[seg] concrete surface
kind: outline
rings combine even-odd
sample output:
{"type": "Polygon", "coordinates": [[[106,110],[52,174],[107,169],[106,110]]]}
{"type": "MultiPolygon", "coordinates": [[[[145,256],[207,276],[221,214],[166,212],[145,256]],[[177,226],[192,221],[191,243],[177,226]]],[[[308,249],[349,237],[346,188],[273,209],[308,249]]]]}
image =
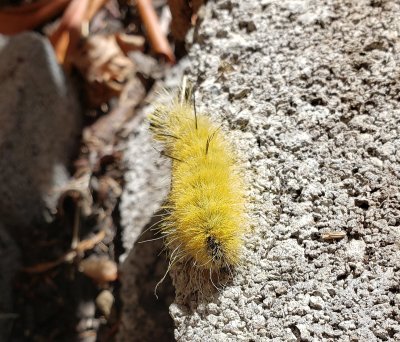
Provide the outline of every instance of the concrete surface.
{"type": "MultiPolygon", "coordinates": [[[[202,14],[202,21],[193,34],[194,42],[190,49],[188,74],[197,85],[196,101],[200,110],[207,110],[211,116],[221,121],[245,160],[250,194],[253,229],[246,235],[242,266],[237,269],[232,280],[219,291],[209,292],[206,283],[178,265],[170,272],[177,295],[169,310],[175,325],[175,340],[184,341],[400,341],[400,241],[400,38],[400,3],[393,1],[322,1],[222,0],[207,4],[202,14]],[[345,238],[335,241],[325,241],[320,234],[331,231],[345,232],[345,238]],[[233,72],[222,66],[233,65],[233,72]]],[[[128,156],[127,188],[123,199],[122,212],[128,249],[138,235],[130,230],[140,231],[150,219],[147,209],[144,220],[135,205],[134,183],[149,182],[150,190],[141,189],[141,200],[156,210],[166,190],[161,188],[158,193],[150,175],[136,170],[149,170],[160,162],[151,151],[150,143],[134,134],[128,144],[128,155],[141,151],[135,160],[128,156]]],[[[124,325],[137,325],[136,316],[125,312],[124,325]]],[[[126,263],[124,292],[128,292],[129,269],[135,270],[126,263]]],[[[154,326],[161,327],[164,321],[158,320],[154,326]]],[[[124,305],[133,312],[132,302],[124,305]]],[[[121,340],[129,330],[121,330],[121,340]]],[[[135,247],[128,255],[135,255],[135,247]]]]}
{"type": "Polygon", "coordinates": [[[72,93],[61,67],[57,63],[53,50],[48,40],[35,33],[24,33],[10,38],[0,36],[0,204],[0,221],[7,225],[12,225],[12,230],[19,229],[32,228],[33,222],[43,220],[48,212],[54,210],[56,200],[59,194],[50,190],[63,186],[70,176],[67,168],[74,153],[80,132],[81,114],[76,95],[72,93]]]}
{"type": "MultiPolygon", "coordinates": [[[[170,278],[166,278],[157,291],[158,299],[153,292],[157,283],[164,275],[167,268],[167,261],[163,252],[163,245],[161,240],[151,241],[144,243],[134,243],[139,240],[144,241],[157,238],[151,228],[155,228],[161,214],[159,210],[169,190],[170,178],[170,164],[168,160],[160,157],[159,148],[152,140],[146,119],[147,114],[153,110],[152,102],[160,99],[157,95],[163,91],[158,87],[147,99],[148,104],[139,111],[131,124],[134,128],[126,144],[125,157],[126,170],[124,174],[126,182],[120,205],[121,223],[123,227],[122,240],[126,252],[121,258],[121,277],[122,282],[121,297],[123,304],[123,311],[117,341],[156,341],[160,342],[173,340],[173,323],[168,311],[169,306],[174,300],[174,291],[170,278]]],[[[171,71],[167,81],[163,85],[163,89],[175,90],[180,84],[184,62],[171,71]]]]}

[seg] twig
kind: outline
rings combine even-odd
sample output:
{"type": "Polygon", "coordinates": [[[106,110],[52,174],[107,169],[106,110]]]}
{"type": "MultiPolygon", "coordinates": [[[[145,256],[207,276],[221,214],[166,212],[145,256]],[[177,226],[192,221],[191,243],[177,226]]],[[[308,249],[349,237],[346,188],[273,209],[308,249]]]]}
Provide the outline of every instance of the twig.
{"type": "Polygon", "coordinates": [[[58,60],[61,65],[66,61],[66,56],[76,49],[81,35],[81,28],[88,5],[88,0],[72,0],[68,7],[64,13],[60,23],[56,30],[51,35],[49,38],[54,48],[58,60]]]}
{"type": "Polygon", "coordinates": [[[79,199],[75,208],[73,227],[73,232],[71,245],[71,249],[75,249],[78,245],[79,241],[79,231],[80,225],[81,207],[79,199]]]}
{"type": "Polygon", "coordinates": [[[50,41],[51,41],[55,50],[58,61],[68,69],[68,65],[67,56],[71,55],[76,49],[82,34],[82,29],[84,25],[88,23],[97,12],[109,0],[72,0],[65,12],[58,27],[52,34],[50,37],[50,41]]]}
{"type": "Polygon", "coordinates": [[[57,259],[53,261],[45,262],[29,267],[24,268],[23,271],[27,273],[41,273],[49,270],[55,267],[64,262],[69,261],[75,258],[78,252],[74,251],[70,251],[65,254],[57,259]]]}
{"type": "Polygon", "coordinates": [[[102,241],[106,235],[106,234],[105,230],[102,230],[99,232],[91,238],[86,240],[81,241],[76,248],[76,251],[81,252],[83,252],[90,249],[93,249],[95,245],[96,245],[102,241]]]}
{"type": "Polygon", "coordinates": [[[86,12],[85,19],[89,22],[98,11],[101,8],[110,0],[91,0],[89,4],[86,12]]]}
{"type": "Polygon", "coordinates": [[[170,45],[166,37],[162,34],[162,30],[156,13],[152,5],[151,0],[136,0],[137,7],[145,28],[152,47],[157,54],[164,56],[169,63],[175,63],[175,57],[173,53],[170,45]]]}
{"type": "Polygon", "coordinates": [[[41,273],[49,270],[59,265],[59,264],[73,260],[78,254],[89,249],[93,249],[95,245],[102,241],[106,235],[105,230],[102,230],[96,234],[92,237],[86,240],[81,241],[77,244],[76,248],[69,251],[57,259],[53,261],[41,263],[33,266],[24,268],[23,271],[27,273],[41,273]]]}
{"type": "Polygon", "coordinates": [[[325,232],[321,234],[321,238],[326,241],[340,240],[346,236],[346,232],[338,231],[328,231],[330,232],[325,232]]]}
{"type": "Polygon", "coordinates": [[[10,35],[16,34],[25,30],[31,30],[50,19],[63,10],[71,0],[42,0],[33,4],[23,5],[13,8],[11,7],[0,9],[0,33],[10,35]]]}

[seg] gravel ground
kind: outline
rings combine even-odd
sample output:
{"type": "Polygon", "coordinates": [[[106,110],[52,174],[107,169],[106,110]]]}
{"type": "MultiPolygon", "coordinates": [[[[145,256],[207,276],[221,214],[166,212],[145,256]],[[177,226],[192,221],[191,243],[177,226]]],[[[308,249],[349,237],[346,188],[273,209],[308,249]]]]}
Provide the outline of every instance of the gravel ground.
{"type": "MultiPolygon", "coordinates": [[[[175,338],[180,341],[396,341],[400,340],[400,271],[400,106],[400,23],[400,4],[393,1],[314,1],[223,0],[208,3],[201,14],[201,23],[193,33],[187,72],[197,86],[196,101],[198,107],[223,124],[245,161],[251,207],[252,230],[246,235],[242,266],[236,270],[234,278],[219,292],[208,293],[203,283],[178,266],[170,272],[176,293],[170,312],[175,325],[175,338]],[[342,240],[326,241],[321,234],[334,231],[344,233],[342,240]]],[[[121,207],[125,246],[129,249],[160,204],[168,189],[168,181],[163,188],[156,174],[167,175],[168,163],[162,164],[152,148],[143,123],[128,142],[126,188],[121,207]]],[[[126,307],[119,339],[130,338],[141,325],[133,307],[136,288],[130,285],[140,277],[130,261],[124,267],[123,299],[126,307]]],[[[162,319],[153,323],[153,329],[164,329],[162,319]]],[[[153,271],[148,277],[158,277],[161,272],[153,271]]],[[[137,249],[133,248],[128,254],[128,262],[137,249]]],[[[140,307],[153,306],[149,301],[140,307]]],[[[151,314],[142,320],[152,320],[151,314]]]]}

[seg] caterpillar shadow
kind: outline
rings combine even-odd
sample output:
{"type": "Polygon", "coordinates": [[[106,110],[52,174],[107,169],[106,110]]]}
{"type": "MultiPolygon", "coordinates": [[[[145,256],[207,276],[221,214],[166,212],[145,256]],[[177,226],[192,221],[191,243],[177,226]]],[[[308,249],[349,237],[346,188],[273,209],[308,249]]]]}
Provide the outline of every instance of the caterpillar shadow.
{"type": "Polygon", "coordinates": [[[145,242],[158,237],[150,227],[154,226],[160,218],[155,214],[149,224],[144,227],[142,235],[135,244],[122,266],[123,282],[121,294],[124,305],[123,310],[123,317],[120,335],[120,341],[156,341],[161,342],[174,341],[173,331],[174,327],[173,321],[169,314],[169,306],[173,302],[175,295],[173,286],[169,276],[157,287],[157,298],[154,293],[157,284],[167,270],[168,266],[167,260],[163,252],[163,243],[162,239],[145,242]]]}

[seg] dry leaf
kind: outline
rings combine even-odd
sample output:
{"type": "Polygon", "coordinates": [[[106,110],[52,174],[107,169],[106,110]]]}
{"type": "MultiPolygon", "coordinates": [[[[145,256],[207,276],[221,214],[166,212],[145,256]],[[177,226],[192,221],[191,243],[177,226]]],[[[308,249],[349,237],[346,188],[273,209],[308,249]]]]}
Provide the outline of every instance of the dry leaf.
{"type": "Polygon", "coordinates": [[[84,40],[79,48],[75,51],[71,57],[71,62],[80,72],[83,76],[86,82],[86,90],[88,102],[91,107],[97,107],[111,99],[112,97],[120,94],[128,80],[135,74],[135,67],[133,63],[123,52],[118,44],[114,35],[107,36],[99,35],[94,35],[84,40]]]}
{"type": "Polygon", "coordinates": [[[98,199],[101,204],[106,208],[114,209],[114,207],[122,193],[122,189],[118,182],[112,178],[107,176],[104,176],[99,179],[98,185],[99,183],[98,192],[98,199]]]}
{"type": "Polygon", "coordinates": [[[138,50],[143,51],[144,49],[145,40],[144,37],[136,35],[121,33],[117,33],[115,36],[118,44],[123,52],[127,55],[129,52],[138,50]]]}
{"type": "Polygon", "coordinates": [[[123,125],[132,113],[132,108],[119,106],[108,113],[102,116],[91,125],[85,128],[83,134],[83,140],[85,144],[91,151],[95,151],[99,153],[104,154],[104,150],[106,146],[112,146],[114,142],[116,133],[120,130],[123,125]]]}

